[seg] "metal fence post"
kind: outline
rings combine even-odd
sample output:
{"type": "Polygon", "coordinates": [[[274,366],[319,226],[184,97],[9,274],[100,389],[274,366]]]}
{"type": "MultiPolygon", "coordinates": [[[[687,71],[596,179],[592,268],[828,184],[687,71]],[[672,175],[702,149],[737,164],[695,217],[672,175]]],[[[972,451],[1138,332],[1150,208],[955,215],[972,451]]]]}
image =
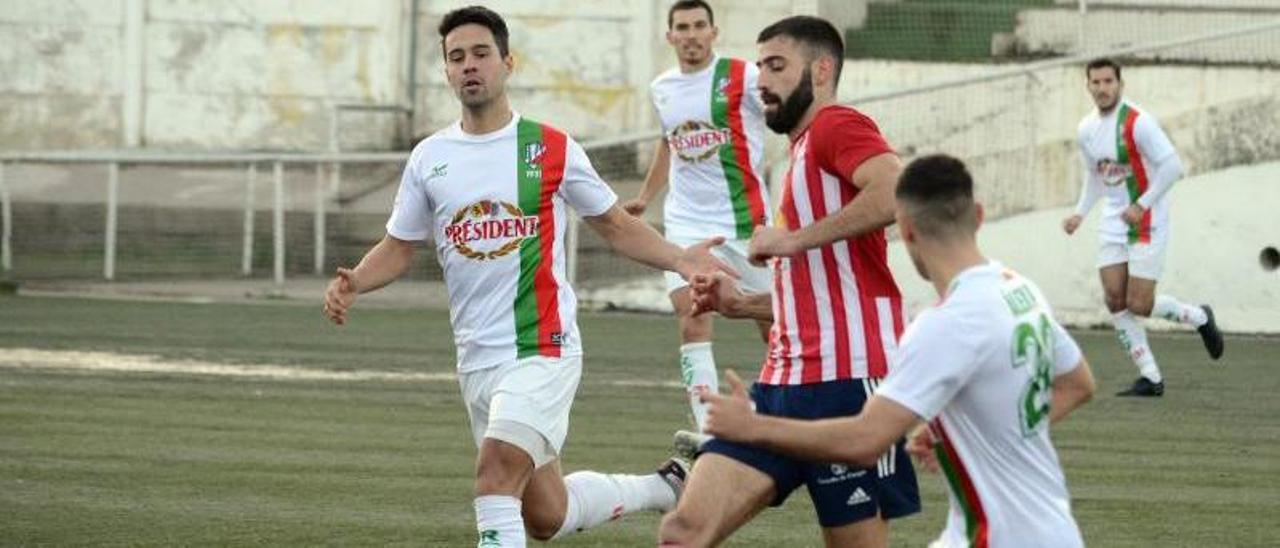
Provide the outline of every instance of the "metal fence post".
{"type": "Polygon", "coordinates": [[[324,170],[325,164],[317,163],[315,167],[315,184],[314,223],[314,270],[317,275],[324,273],[326,250],[325,235],[326,231],[325,220],[325,205],[326,199],[324,170]]]}
{"type": "Polygon", "coordinates": [[[248,166],[246,184],[246,191],[244,203],[241,273],[244,277],[252,275],[255,214],[255,201],[257,170],[257,165],[251,162],[248,166]]]}
{"type": "Polygon", "coordinates": [[[1077,38],[1077,46],[1076,53],[1082,53],[1086,51],[1086,44],[1085,40],[1086,30],[1086,23],[1088,12],[1088,0],[1078,0],[1077,38]]]}
{"type": "Polygon", "coordinates": [[[108,169],[106,225],[105,230],[103,275],[106,280],[114,280],[116,265],[117,234],[118,222],[117,216],[118,212],[119,162],[111,162],[108,169]]]}
{"type": "Polygon", "coordinates": [[[285,278],[285,238],[284,227],[285,223],[284,214],[284,178],[283,163],[277,160],[274,164],[273,203],[273,241],[274,245],[273,262],[273,279],[276,285],[283,285],[285,278]]]}
{"type": "Polygon", "coordinates": [[[12,252],[11,248],[12,232],[12,213],[10,197],[5,177],[5,164],[0,161],[0,270],[7,273],[12,271],[12,252]]]}
{"type": "Polygon", "coordinates": [[[1037,137],[1038,125],[1036,106],[1036,92],[1039,82],[1036,75],[1028,70],[1026,77],[1025,91],[1026,97],[1027,121],[1027,143],[1026,174],[1023,185],[1030,190],[1027,197],[1027,202],[1021,206],[1032,211],[1041,202],[1040,198],[1044,187],[1043,182],[1038,180],[1036,171],[1038,151],[1037,137]]]}

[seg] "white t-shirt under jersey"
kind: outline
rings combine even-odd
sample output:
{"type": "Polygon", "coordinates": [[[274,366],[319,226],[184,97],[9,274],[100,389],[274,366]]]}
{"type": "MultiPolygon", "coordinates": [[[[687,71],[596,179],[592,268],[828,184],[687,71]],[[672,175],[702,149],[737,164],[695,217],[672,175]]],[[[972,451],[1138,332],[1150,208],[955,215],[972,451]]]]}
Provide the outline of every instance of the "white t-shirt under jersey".
{"type": "Polygon", "coordinates": [[[1130,101],[1122,101],[1105,116],[1096,109],[1079,122],[1077,142],[1081,152],[1086,179],[1084,185],[1090,185],[1106,200],[1099,226],[1101,239],[1105,243],[1135,243],[1163,239],[1168,235],[1169,211],[1169,198],[1168,193],[1152,204],[1142,222],[1130,227],[1120,215],[1146,191],[1156,166],[1177,152],[1154,117],[1130,101]]]}
{"type": "Polygon", "coordinates": [[[767,189],[763,186],[764,130],[763,105],[757,88],[758,70],[753,64],[736,59],[715,57],[706,68],[694,73],[682,73],[678,67],[666,71],[651,83],[651,96],[659,115],[670,153],[669,188],[664,206],[665,233],[672,238],[697,239],[718,236],[734,239],[749,239],[755,226],[766,224],[771,214],[767,189]]]}
{"type": "Polygon", "coordinates": [[[389,236],[410,241],[433,239],[448,290],[459,372],[472,371],[531,356],[580,356],[581,343],[576,322],[576,297],[566,280],[564,239],[567,203],[583,216],[601,215],[616,202],[616,194],[599,178],[581,147],[561,131],[514,114],[511,123],[499,130],[483,135],[466,134],[457,122],[417,144],[407,163],[386,229],[389,236]]]}
{"type": "Polygon", "coordinates": [[[1065,480],[1048,428],[1052,378],[1072,371],[1082,359],[1078,345],[1053,318],[1049,305],[1034,283],[993,262],[963,270],[952,282],[942,303],[922,313],[904,332],[895,367],[876,393],[906,407],[929,422],[938,443],[935,448],[950,486],[950,509],[946,527],[934,546],[953,547],[988,545],[994,547],[1079,547],[1084,544],[1072,515],[1065,480]]]}

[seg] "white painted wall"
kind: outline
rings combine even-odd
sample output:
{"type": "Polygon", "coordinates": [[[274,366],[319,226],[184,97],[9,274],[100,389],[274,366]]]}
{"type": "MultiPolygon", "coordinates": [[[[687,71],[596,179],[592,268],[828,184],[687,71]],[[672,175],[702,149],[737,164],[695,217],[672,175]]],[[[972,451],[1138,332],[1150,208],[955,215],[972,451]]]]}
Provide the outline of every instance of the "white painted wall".
{"type": "Polygon", "coordinates": [[[0,0],[0,74],[5,75],[0,80],[0,146],[7,148],[61,148],[116,145],[120,136],[122,100],[123,0],[71,0],[33,3],[21,0],[0,0]]]}
{"type": "MultiPolygon", "coordinates": [[[[22,149],[144,147],[186,149],[328,149],[331,111],[336,104],[408,106],[409,0],[353,1],[277,0],[0,0],[0,105],[0,147],[22,149]]],[[[509,19],[518,68],[511,84],[514,105],[525,114],[552,122],[583,138],[625,134],[655,127],[646,87],[651,78],[675,62],[665,39],[667,0],[578,2],[571,0],[495,0],[488,3],[509,19]]],[[[964,152],[1009,149],[1015,144],[1032,111],[1018,106],[1027,91],[991,85],[928,97],[863,105],[880,119],[895,142],[921,150],[941,147],[964,152]],[[951,123],[955,131],[939,133],[939,121],[951,123]]],[[[1181,111],[1204,110],[1255,91],[1258,78],[1275,76],[1250,70],[1155,67],[1134,72],[1132,92],[1175,126],[1181,111]],[[1154,103],[1143,95],[1169,94],[1154,103]]],[[[840,19],[865,7],[865,2],[844,3],[833,0],[715,0],[721,53],[753,60],[758,29],[795,12],[814,12],[840,19]]],[[[473,0],[422,0],[418,31],[415,135],[424,135],[456,118],[458,106],[444,82],[435,27],[443,13],[473,0]]],[[[842,88],[844,98],[990,70],[991,66],[861,61],[848,63],[842,88]]],[[[1042,145],[1055,148],[1089,104],[1068,71],[1062,76],[1050,73],[1035,94],[1043,106],[1034,109],[1037,138],[1042,145]]],[[[343,114],[340,139],[344,148],[386,147],[409,130],[395,113],[343,114]]],[[[1272,36],[1256,41],[1273,50],[1280,38],[1272,36]]],[[[1072,163],[1047,158],[1046,169],[1072,163]]],[[[770,147],[778,157],[779,139],[770,147]]]]}
{"type": "MultiPolygon", "coordinates": [[[[1102,51],[1217,32],[1252,24],[1260,24],[1270,20],[1280,22],[1280,2],[1268,0],[1265,10],[1233,9],[1234,5],[1211,5],[1201,2],[1196,10],[1154,6],[1092,7],[1083,19],[1087,51],[1102,51]]],[[[1028,9],[1020,12],[1015,33],[1018,52],[1044,55],[1080,51],[1076,46],[1079,39],[1080,21],[1078,12],[1073,9],[1028,9]]],[[[1140,54],[1141,58],[1195,62],[1228,63],[1275,63],[1280,57],[1280,29],[1267,33],[1209,44],[1189,46],[1151,54],[1140,54]]]]}
{"type": "MultiPolygon", "coordinates": [[[[0,0],[0,133],[0,146],[19,149],[144,147],[186,149],[326,149],[329,144],[330,113],[336,104],[407,106],[411,0],[41,0],[0,0]]],[[[664,38],[668,0],[579,2],[571,0],[497,0],[486,3],[507,17],[519,68],[511,83],[513,102],[524,113],[547,120],[583,137],[612,135],[650,128],[653,119],[647,96],[647,82],[673,62],[664,38]]],[[[416,134],[425,134],[456,118],[458,109],[443,80],[436,29],[441,14],[475,0],[422,0],[418,22],[416,134]]],[[[754,58],[754,34],[765,25],[802,7],[800,0],[720,0],[714,2],[722,29],[721,50],[728,54],[754,58]]],[[[408,133],[397,114],[343,114],[340,140],[344,148],[387,147],[398,133],[408,133]]]]}
{"type": "MultiPolygon", "coordinates": [[[[1079,162],[1073,142],[1079,120],[1094,107],[1084,88],[1083,67],[1070,66],[1038,71],[1033,87],[1025,77],[958,87],[888,100],[856,102],[857,97],[915,87],[925,83],[967,78],[991,71],[990,65],[851,60],[845,63],[840,97],[873,116],[893,145],[907,157],[940,150],[966,158],[977,177],[987,182],[983,192],[995,216],[1069,203],[1075,199],[1080,179],[1079,162]]],[[[1280,126],[1280,70],[1252,67],[1172,66],[1136,66],[1124,70],[1126,97],[1147,108],[1159,119],[1179,151],[1189,173],[1200,173],[1232,165],[1280,158],[1280,135],[1273,129],[1280,126]]]]}

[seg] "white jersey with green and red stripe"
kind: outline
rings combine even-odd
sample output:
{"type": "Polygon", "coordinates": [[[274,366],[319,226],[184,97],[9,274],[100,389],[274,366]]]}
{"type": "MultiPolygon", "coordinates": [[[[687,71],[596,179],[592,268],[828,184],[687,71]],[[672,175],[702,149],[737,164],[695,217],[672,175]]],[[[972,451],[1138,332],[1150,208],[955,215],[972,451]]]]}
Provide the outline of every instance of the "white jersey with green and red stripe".
{"type": "Polygon", "coordinates": [[[459,373],[481,369],[521,358],[536,356],[552,357],[581,355],[582,349],[576,319],[576,297],[566,280],[564,238],[568,203],[581,216],[601,215],[616,202],[616,195],[597,175],[581,146],[559,130],[514,114],[511,122],[500,130],[482,135],[465,134],[458,122],[417,144],[406,166],[386,230],[391,237],[411,241],[433,239],[448,291],[459,373]]]}
{"type": "Polygon", "coordinates": [[[876,394],[901,404],[928,422],[936,440],[935,451],[950,488],[950,510],[946,526],[935,547],[1082,547],[1083,541],[1073,516],[1064,475],[1049,434],[1052,379],[1075,369],[1081,361],[1081,351],[1069,334],[1053,319],[1052,310],[1034,283],[992,261],[963,271],[953,279],[942,301],[912,322],[903,335],[896,365],[876,394]]]}
{"type": "Polygon", "coordinates": [[[763,106],[757,86],[758,69],[752,64],[736,59],[715,57],[705,69],[692,73],[682,73],[677,67],[667,71],[651,82],[651,93],[670,150],[669,189],[664,206],[664,229],[669,237],[699,239],[714,236],[748,240],[756,226],[766,224],[770,213],[767,191],[762,184],[764,130],[763,106]]]}
{"type": "Polygon", "coordinates": [[[1154,117],[1130,102],[1123,100],[1108,113],[1102,114],[1096,109],[1080,122],[1078,130],[1078,143],[1083,159],[1087,179],[1085,183],[1107,199],[1100,223],[1100,233],[1103,241],[1109,243],[1150,243],[1153,238],[1163,238],[1168,234],[1169,204],[1167,194],[1152,204],[1138,224],[1130,226],[1120,215],[1150,187],[1154,167],[1176,151],[1154,117]]]}

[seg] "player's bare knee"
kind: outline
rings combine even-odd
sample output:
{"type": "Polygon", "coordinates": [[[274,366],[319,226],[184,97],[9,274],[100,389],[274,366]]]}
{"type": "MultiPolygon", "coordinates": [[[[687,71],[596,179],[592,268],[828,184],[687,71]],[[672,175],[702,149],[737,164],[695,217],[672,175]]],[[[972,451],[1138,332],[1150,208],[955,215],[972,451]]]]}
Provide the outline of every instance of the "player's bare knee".
{"type": "Polygon", "coordinates": [[[515,495],[520,493],[532,475],[532,460],[524,451],[508,443],[490,439],[486,439],[477,460],[476,468],[475,495],[500,494],[515,495]]]}
{"type": "Polygon", "coordinates": [[[1128,306],[1126,297],[1120,293],[1113,293],[1109,292],[1105,294],[1105,302],[1108,309],[1111,313],[1118,313],[1127,310],[1128,306]]]}
{"type": "Polygon", "coordinates": [[[563,512],[553,512],[535,509],[531,512],[527,508],[524,514],[524,523],[527,535],[536,540],[545,542],[551,540],[559,530],[563,523],[564,519],[563,512]]]}
{"type": "Polygon", "coordinates": [[[688,512],[683,512],[679,508],[665,515],[660,524],[659,531],[659,543],[671,543],[683,547],[691,547],[703,545],[699,539],[701,526],[692,519],[688,512]]]}
{"type": "Polygon", "coordinates": [[[1146,299],[1139,297],[1130,296],[1126,301],[1126,307],[1132,314],[1144,317],[1148,317],[1151,313],[1154,304],[1151,299],[1146,299]]]}
{"type": "Polygon", "coordinates": [[[681,340],[686,343],[697,342],[703,342],[711,340],[712,334],[710,316],[692,317],[681,316],[680,321],[681,340]]]}

